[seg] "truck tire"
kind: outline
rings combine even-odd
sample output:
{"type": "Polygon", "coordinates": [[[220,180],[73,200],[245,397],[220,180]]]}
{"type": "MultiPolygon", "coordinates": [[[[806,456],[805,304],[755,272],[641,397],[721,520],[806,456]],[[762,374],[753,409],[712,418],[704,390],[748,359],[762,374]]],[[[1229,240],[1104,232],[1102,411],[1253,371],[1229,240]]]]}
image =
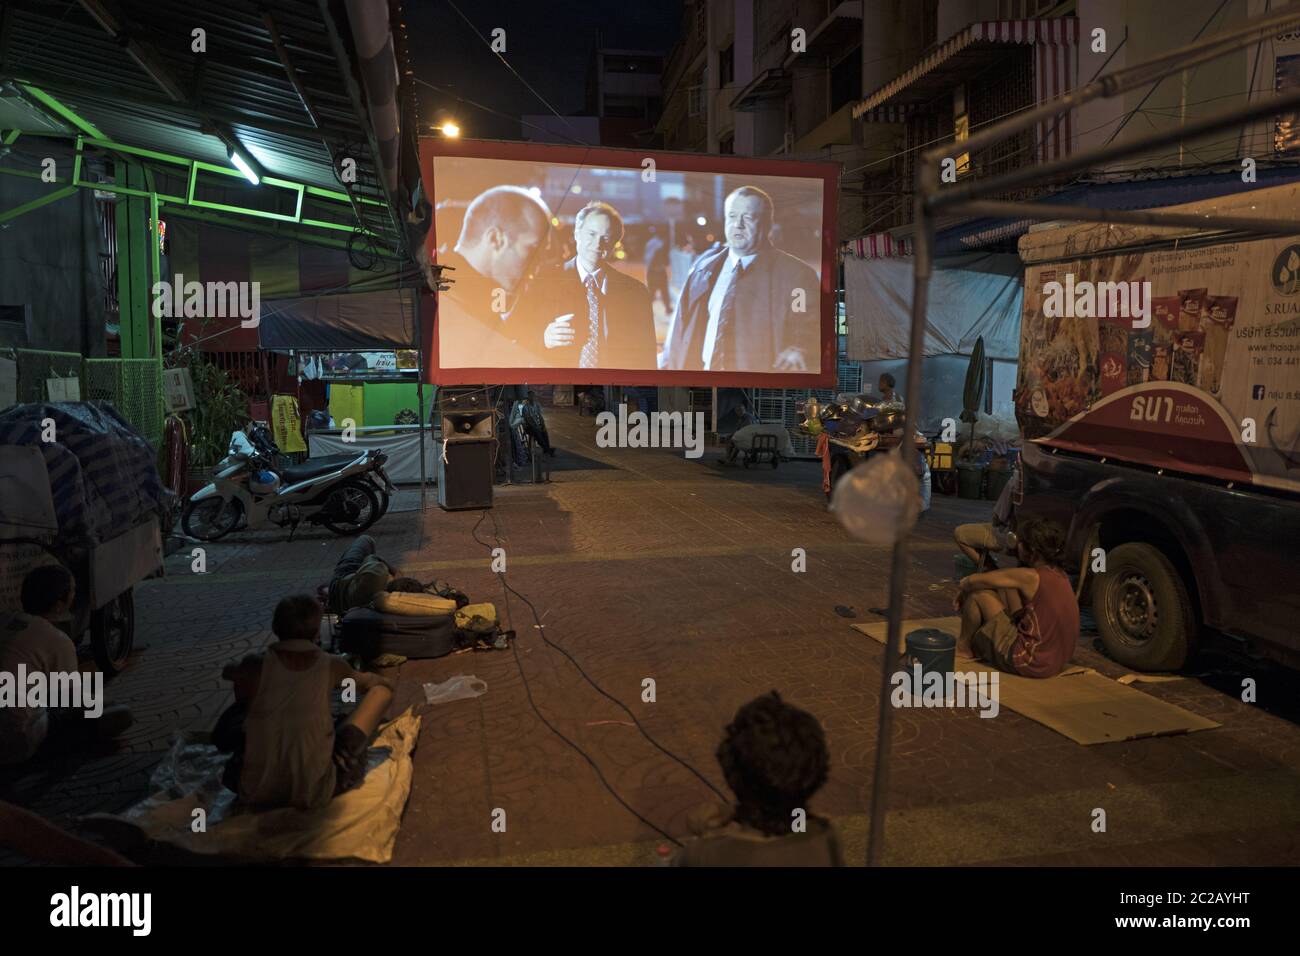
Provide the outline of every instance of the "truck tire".
{"type": "Polygon", "coordinates": [[[133,647],[135,616],[132,590],[128,589],[107,604],[92,613],[90,628],[91,649],[97,664],[106,677],[114,676],[124,669],[133,647]]]}
{"type": "Polygon", "coordinates": [[[1172,671],[1182,668],[1195,648],[1198,624],[1186,585],[1177,569],[1159,549],[1148,543],[1131,542],[1119,546],[1106,553],[1106,571],[1095,575],[1092,588],[1094,613],[1105,649],[1118,662],[1139,671],[1172,671]]]}

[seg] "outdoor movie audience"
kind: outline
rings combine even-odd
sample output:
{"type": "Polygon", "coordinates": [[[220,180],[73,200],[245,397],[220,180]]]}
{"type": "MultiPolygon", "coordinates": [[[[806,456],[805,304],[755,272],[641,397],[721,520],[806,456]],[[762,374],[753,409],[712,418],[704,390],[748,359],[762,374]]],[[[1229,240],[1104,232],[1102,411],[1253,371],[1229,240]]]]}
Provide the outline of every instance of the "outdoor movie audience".
{"type": "MultiPolygon", "coordinates": [[[[29,677],[37,672],[45,675],[46,687],[54,687],[51,678],[79,671],[75,643],[54,622],[71,618],[76,596],[76,578],[62,565],[51,564],[35,568],[26,575],[21,586],[21,612],[13,613],[0,623],[0,672],[16,676],[22,668],[29,677]]],[[[0,766],[24,763],[43,749],[74,750],[119,737],[133,724],[133,716],[126,707],[104,708],[96,718],[86,717],[85,708],[69,707],[0,706],[0,766]]]]}
{"type": "Polygon", "coordinates": [[[1016,548],[1020,566],[972,574],[962,579],[954,606],[962,614],[958,653],[968,653],[1009,673],[1036,678],[1048,678],[1059,674],[1069,663],[1079,636],[1080,614],[1073,586],[1061,565],[1066,535],[1058,523],[1030,517],[1018,522],[1016,548]]]}
{"type": "Polygon", "coordinates": [[[366,773],[367,748],[393,698],[394,684],[379,675],[356,671],[343,658],[325,653],[319,646],[322,610],[318,600],[309,594],[288,596],[278,603],[271,624],[276,640],[265,653],[248,655],[240,663],[224,668],[223,677],[234,684],[235,702],[221,717],[212,738],[219,750],[232,753],[223,780],[247,804],[258,807],[293,807],[309,811],[327,805],[335,796],[360,786],[366,773]],[[352,713],[336,722],[331,712],[331,692],[350,678],[363,696],[352,713]]]}
{"type": "Polygon", "coordinates": [[[813,715],[783,701],[775,690],[740,707],[715,753],[726,780],[737,801],[731,811],[707,821],[705,834],[681,848],[671,861],[674,866],[791,867],[844,865],[841,843],[833,823],[808,811],[808,802],[825,782],[829,772],[829,755],[822,726],[813,715]]]}

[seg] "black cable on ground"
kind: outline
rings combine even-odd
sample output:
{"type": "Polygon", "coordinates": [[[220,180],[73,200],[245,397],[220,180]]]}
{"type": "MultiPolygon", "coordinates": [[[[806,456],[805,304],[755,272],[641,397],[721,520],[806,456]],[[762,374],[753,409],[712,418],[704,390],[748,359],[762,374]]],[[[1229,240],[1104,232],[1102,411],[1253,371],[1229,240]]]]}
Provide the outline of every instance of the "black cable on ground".
{"type": "MultiPolygon", "coordinates": [[[[502,572],[501,577],[503,587],[528,605],[539,626],[539,632],[543,642],[565,656],[587,682],[600,694],[615,704],[628,715],[645,739],[657,749],[691,773],[707,786],[726,804],[732,801],[699,771],[682,758],[667,749],[648,733],[634,713],[623,702],[606,691],[589,676],[574,657],[562,646],[557,644],[546,637],[536,610],[527,598],[509,585],[502,572]]],[[[493,513],[494,535],[499,547],[501,541],[494,513],[493,513]]]]}
{"type": "MultiPolygon", "coordinates": [[[[535,701],[519,655],[516,639],[510,642],[516,665],[524,685],[528,701],[537,717],[545,726],[585,760],[593,770],[603,786],[618,803],[644,825],[675,845],[682,846],[682,842],[655,825],[624,800],[606,779],[598,765],[579,745],[564,734],[542,714],[535,701]]],[[[477,530],[488,513],[486,508],[471,531],[471,535],[477,543],[491,551],[491,546],[478,537],[477,530]]],[[[507,617],[513,625],[509,610],[509,594],[514,590],[506,584],[504,572],[497,572],[506,592],[507,617]]],[[[524,596],[514,591],[529,607],[538,625],[539,632],[547,643],[535,608],[524,596]]],[[[499,547],[500,537],[498,532],[495,536],[499,547]]]]}

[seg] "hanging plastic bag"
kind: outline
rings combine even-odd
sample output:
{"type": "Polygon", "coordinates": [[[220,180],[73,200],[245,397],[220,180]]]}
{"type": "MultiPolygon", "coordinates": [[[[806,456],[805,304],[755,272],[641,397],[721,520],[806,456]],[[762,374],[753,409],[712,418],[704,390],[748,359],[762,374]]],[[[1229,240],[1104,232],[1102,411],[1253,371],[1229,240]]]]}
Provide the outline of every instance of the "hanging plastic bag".
{"type": "Polygon", "coordinates": [[[487,684],[475,675],[455,675],[441,684],[425,683],[423,687],[427,703],[432,704],[442,704],[457,700],[480,696],[487,691],[487,684]]]}

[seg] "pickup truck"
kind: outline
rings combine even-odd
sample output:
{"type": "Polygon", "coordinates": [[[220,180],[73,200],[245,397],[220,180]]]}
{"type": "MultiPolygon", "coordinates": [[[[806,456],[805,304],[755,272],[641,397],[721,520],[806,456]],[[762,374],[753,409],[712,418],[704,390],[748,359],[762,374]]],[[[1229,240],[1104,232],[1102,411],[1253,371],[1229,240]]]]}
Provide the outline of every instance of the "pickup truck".
{"type": "MultiPolygon", "coordinates": [[[[1019,242],[1026,269],[1016,407],[1024,441],[1022,497],[1016,514],[1051,517],[1068,529],[1068,568],[1080,574],[1081,603],[1090,600],[1102,641],[1113,658],[1137,670],[1176,670],[1185,664],[1207,629],[1241,639],[1256,653],[1300,667],[1300,271],[1300,237],[1230,239],[1183,228],[1088,225],[1035,228],[1019,242]]],[[[1177,211],[1250,215],[1249,210],[1289,211],[1300,224],[1300,186],[1288,184],[1179,207],[1177,211]]]]}

